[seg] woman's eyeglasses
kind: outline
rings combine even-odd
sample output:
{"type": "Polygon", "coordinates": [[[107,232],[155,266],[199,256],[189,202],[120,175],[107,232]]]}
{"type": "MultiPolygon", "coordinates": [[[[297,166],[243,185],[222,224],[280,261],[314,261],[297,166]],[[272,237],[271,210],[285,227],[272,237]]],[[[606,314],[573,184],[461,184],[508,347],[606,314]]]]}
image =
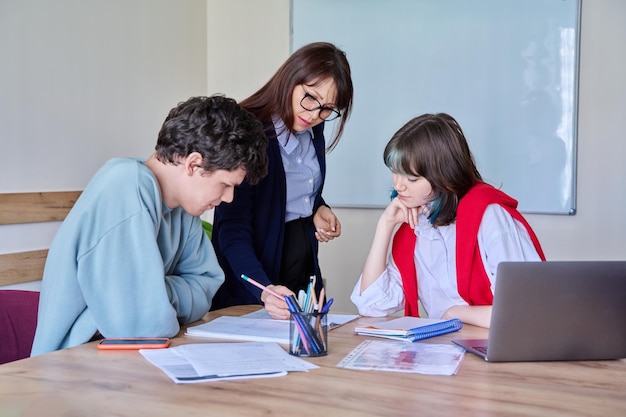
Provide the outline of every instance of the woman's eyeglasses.
{"type": "Polygon", "coordinates": [[[302,108],[308,111],[312,111],[319,110],[319,117],[324,120],[330,121],[341,117],[341,113],[337,110],[332,108],[320,105],[320,102],[308,93],[305,92],[304,96],[301,101],[300,104],[302,108]]]}

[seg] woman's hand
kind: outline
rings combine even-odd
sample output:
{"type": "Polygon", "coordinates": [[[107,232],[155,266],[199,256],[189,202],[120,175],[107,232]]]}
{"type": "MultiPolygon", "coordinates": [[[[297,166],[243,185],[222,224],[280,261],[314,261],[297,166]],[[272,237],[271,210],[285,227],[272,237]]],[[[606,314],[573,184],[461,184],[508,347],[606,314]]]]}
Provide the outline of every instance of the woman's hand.
{"type": "Polygon", "coordinates": [[[316,229],[315,236],[319,242],[327,242],[341,235],[341,225],[336,216],[329,207],[322,205],[318,209],[314,215],[313,220],[316,229]]]}
{"type": "MultiPolygon", "coordinates": [[[[290,313],[285,300],[277,297],[264,290],[261,294],[261,300],[264,304],[266,310],[273,319],[282,320],[288,320],[290,317],[290,313]]],[[[282,296],[291,295],[296,295],[286,287],[281,285],[270,285],[266,287],[282,296]]]]}

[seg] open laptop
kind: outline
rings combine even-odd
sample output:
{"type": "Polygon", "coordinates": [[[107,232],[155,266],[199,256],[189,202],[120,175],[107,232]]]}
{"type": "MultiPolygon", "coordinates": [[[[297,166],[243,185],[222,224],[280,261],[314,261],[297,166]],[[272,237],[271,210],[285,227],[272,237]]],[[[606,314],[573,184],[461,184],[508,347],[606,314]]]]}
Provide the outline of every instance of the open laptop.
{"type": "Polygon", "coordinates": [[[626,358],[626,261],[550,261],[546,262],[503,262],[498,265],[490,328],[488,339],[474,340],[452,340],[458,345],[490,362],[522,361],[589,360],[600,360],[626,358]]]}

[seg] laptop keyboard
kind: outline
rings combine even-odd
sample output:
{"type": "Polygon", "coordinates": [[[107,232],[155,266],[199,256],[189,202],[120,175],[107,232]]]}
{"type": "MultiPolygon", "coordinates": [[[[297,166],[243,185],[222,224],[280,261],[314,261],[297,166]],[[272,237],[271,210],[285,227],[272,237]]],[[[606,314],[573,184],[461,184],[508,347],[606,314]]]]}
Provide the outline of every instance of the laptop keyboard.
{"type": "Polygon", "coordinates": [[[473,348],[480,352],[486,355],[487,353],[487,346],[476,346],[473,348]]]}

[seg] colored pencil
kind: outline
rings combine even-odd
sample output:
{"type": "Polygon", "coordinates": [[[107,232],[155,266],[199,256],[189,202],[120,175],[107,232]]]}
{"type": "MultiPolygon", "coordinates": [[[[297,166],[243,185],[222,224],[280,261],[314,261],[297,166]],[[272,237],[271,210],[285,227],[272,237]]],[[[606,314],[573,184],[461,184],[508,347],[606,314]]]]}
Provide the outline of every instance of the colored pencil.
{"type": "Polygon", "coordinates": [[[253,279],[249,277],[242,273],[241,278],[262,290],[266,291],[270,294],[274,296],[283,300],[285,299],[285,297],[272,290],[265,286],[259,283],[253,279]]]}

